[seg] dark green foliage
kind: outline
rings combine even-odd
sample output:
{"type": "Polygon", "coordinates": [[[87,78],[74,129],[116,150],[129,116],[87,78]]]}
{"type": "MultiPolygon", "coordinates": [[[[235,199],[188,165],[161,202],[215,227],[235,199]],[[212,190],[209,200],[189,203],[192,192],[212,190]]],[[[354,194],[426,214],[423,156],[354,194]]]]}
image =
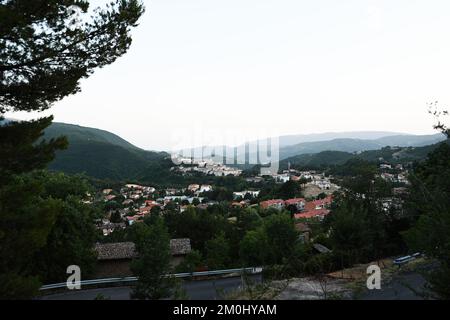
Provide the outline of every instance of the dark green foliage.
{"type": "Polygon", "coordinates": [[[133,225],[133,238],[139,257],[133,260],[131,265],[131,269],[135,275],[140,279],[134,288],[131,297],[135,299],[155,299],[168,298],[171,294],[171,289],[173,285],[172,280],[162,276],[170,273],[170,257],[171,259],[169,244],[170,238],[167,229],[164,224],[163,220],[160,219],[152,225],[141,223],[133,225]]]}
{"type": "Polygon", "coordinates": [[[113,223],[118,223],[123,222],[119,211],[117,210],[111,213],[110,221],[113,223]]]}
{"type": "Polygon", "coordinates": [[[289,162],[296,167],[301,167],[320,168],[325,166],[341,165],[355,156],[351,153],[338,151],[323,151],[323,152],[312,154],[304,154],[291,157],[280,162],[280,168],[287,168],[289,162]]]}
{"type": "Polygon", "coordinates": [[[88,77],[97,68],[110,64],[127,51],[131,43],[130,27],[136,26],[137,21],[143,12],[141,4],[134,0],[113,2],[108,9],[97,12],[92,18],[88,18],[85,23],[73,24],[69,22],[73,17],[75,4],[83,16],[87,16],[88,1],[78,0],[35,0],[31,1],[1,0],[0,6],[0,113],[7,111],[19,111],[44,110],[50,107],[52,103],[60,100],[64,97],[79,91],[79,79],[88,77]]]}
{"type": "MultiPolygon", "coordinates": [[[[95,214],[92,208],[84,206],[80,201],[87,191],[83,183],[61,175],[27,174],[37,169],[43,169],[54,157],[55,151],[68,147],[66,139],[54,136],[48,141],[42,140],[43,130],[50,125],[53,118],[49,117],[29,122],[8,122],[0,125],[0,238],[0,298],[30,298],[37,290],[42,280],[62,279],[66,267],[70,264],[79,264],[88,275],[95,257],[91,251],[94,235],[91,218],[95,214]]],[[[131,42],[129,31],[137,22],[143,11],[141,4],[135,0],[118,0],[87,18],[88,2],[81,0],[0,0],[0,121],[6,111],[41,111],[49,108],[54,103],[71,94],[78,92],[80,79],[89,77],[95,68],[110,64],[127,51],[131,42]],[[86,20],[78,24],[71,23],[75,7],[79,8],[86,20]]]]}
{"type": "Polygon", "coordinates": [[[267,236],[263,229],[259,228],[260,229],[248,231],[243,239],[240,244],[240,248],[239,252],[240,256],[243,266],[261,266],[265,264],[268,259],[268,241],[267,236]]]}
{"type": "Polygon", "coordinates": [[[201,254],[198,250],[192,250],[191,252],[187,254],[183,261],[176,267],[176,271],[181,273],[188,272],[192,273],[193,272],[199,271],[200,268],[204,267],[205,263],[204,264],[203,258],[201,254]]]}
{"type": "Polygon", "coordinates": [[[4,299],[20,298],[25,299],[30,298],[37,293],[40,284],[39,274],[33,273],[33,259],[36,253],[47,244],[47,239],[58,216],[62,210],[63,204],[61,200],[43,197],[44,189],[41,182],[36,180],[29,176],[13,176],[9,178],[8,184],[0,186],[0,256],[0,297],[4,299]]]}
{"type": "Polygon", "coordinates": [[[206,259],[207,265],[210,270],[218,270],[226,268],[230,262],[230,247],[228,242],[223,231],[217,235],[213,239],[209,240],[205,243],[206,253],[206,259]]]}
{"type": "Polygon", "coordinates": [[[69,136],[69,148],[63,152],[58,152],[54,161],[50,164],[49,168],[53,170],[61,171],[72,174],[77,173],[84,173],[92,177],[103,179],[109,178],[115,180],[131,180],[141,178],[148,181],[161,182],[163,174],[172,175],[169,170],[171,165],[170,160],[166,160],[167,155],[164,153],[158,153],[124,148],[120,146],[102,142],[91,141],[81,142],[71,141],[69,136]]]}
{"type": "Polygon", "coordinates": [[[51,123],[53,117],[50,117],[28,122],[9,122],[5,125],[0,125],[0,146],[1,150],[0,157],[0,182],[9,174],[28,172],[34,169],[43,169],[54,157],[55,151],[59,149],[63,149],[67,147],[67,143],[66,139],[61,137],[35,143],[43,134],[43,130],[51,123]]]}
{"type": "Polygon", "coordinates": [[[197,250],[203,253],[206,253],[205,243],[211,239],[221,231],[224,231],[224,227],[227,223],[226,219],[219,214],[211,213],[204,210],[199,210],[193,207],[188,207],[186,211],[179,213],[175,212],[164,215],[165,220],[172,238],[190,238],[192,247],[197,250]]]}
{"type": "Polygon", "coordinates": [[[289,214],[283,213],[268,216],[264,221],[263,229],[267,237],[268,245],[267,251],[268,253],[268,262],[271,264],[278,264],[282,263],[284,259],[292,254],[298,236],[294,227],[294,223],[289,214]]]}
{"type": "Polygon", "coordinates": [[[410,196],[408,202],[408,206],[410,217],[415,223],[413,228],[405,233],[405,237],[411,250],[424,252],[427,256],[437,259],[440,265],[438,270],[430,273],[427,277],[435,294],[441,298],[450,299],[450,279],[448,275],[450,268],[450,146],[443,143],[440,147],[430,154],[426,162],[419,165],[411,176],[412,184],[410,196]]]}
{"type": "Polygon", "coordinates": [[[34,268],[35,272],[41,275],[41,278],[44,283],[53,283],[65,281],[68,276],[66,272],[67,267],[71,265],[78,265],[81,269],[83,278],[89,278],[92,274],[94,270],[96,262],[96,255],[93,249],[96,237],[96,231],[93,224],[93,219],[95,212],[92,206],[87,205],[80,203],[79,198],[70,195],[65,201],[61,212],[58,216],[47,239],[47,244],[36,253],[34,268]]]}
{"type": "Polygon", "coordinates": [[[142,150],[127,141],[116,135],[110,132],[103,130],[92,128],[69,124],[53,122],[51,125],[46,128],[43,138],[45,139],[56,138],[60,136],[66,136],[70,144],[76,143],[97,142],[104,143],[121,147],[126,149],[137,150],[142,150]]]}
{"type": "Polygon", "coordinates": [[[300,184],[291,180],[283,184],[282,185],[279,190],[277,196],[278,194],[278,197],[285,200],[297,197],[301,195],[301,193],[300,184]]]}
{"type": "Polygon", "coordinates": [[[291,180],[280,185],[273,183],[269,183],[265,184],[262,188],[259,196],[259,200],[280,199],[285,200],[302,196],[301,187],[300,183],[291,180]]]}
{"type": "Polygon", "coordinates": [[[376,254],[377,251],[381,251],[383,244],[378,243],[379,236],[383,241],[383,231],[380,219],[381,213],[376,211],[371,202],[355,198],[346,197],[339,202],[331,217],[331,240],[333,244],[333,248],[336,252],[343,253],[350,255],[353,263],[360,262],[367,262],[372,259],[381,257],[376,254]]]}
{"type": "MultiPolygon", "coordinates": [[[[8,184],[0,188],[0,253],[4,255],[0,268],[0,274],[6,274],[10,277],[9,282],[15,279],[20,282],[17,286],[24,285],[30,279],[29,286],[19,287],[14,290],[1,292],[0,296],[6,298],[15,292],[29,292],[24,296],[14,296],[24,298],[29,298],[42,282],[56,282],[67,279],[66,268],[70,265],[79,265],[82,269],[83,275],[88,276],[93,270],[96,260],[92,250],[96,234],[93,224],[93,219],[96,213],[95,207],[84,205],[81,201],[89,189],[85,181],[78,177],[68,177],[62,174],[48,174],[43,171],[30,174],[11,177],[8,184]]],[[[8,287],[2,283],[1,287],[8,287]]]]}

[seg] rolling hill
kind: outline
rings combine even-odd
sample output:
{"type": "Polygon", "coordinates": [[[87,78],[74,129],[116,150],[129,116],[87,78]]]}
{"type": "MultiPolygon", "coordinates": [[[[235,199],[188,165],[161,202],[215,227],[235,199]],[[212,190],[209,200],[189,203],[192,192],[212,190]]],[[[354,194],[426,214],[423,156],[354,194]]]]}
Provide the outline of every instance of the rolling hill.
{"type": "Polygon", "coordinates": [[[155,183],[161,183],[161,174],[171,175],[170,168],[172,164],[168,154],[163,152],[146,151],[135,146],[118,136],[107,131],[103,130],[62,123],[54,123],[46,129],[43,139],[47,139],[62,136],[66,136],[69,142],[68,150],[58,151],[54,160],[49,166],[50,170],[62,171],[68,173],[84,173],[89,176],[100,179],[123,180],[140,180],[143,175],[150,181],[155,177],[155,183]]]}
{"type": "Polygon", "coordinates": [[[450,140],[430,145],[418,147],[397,147],[393,148],[389,147],[385,147],[377,150],[371,150],[358,153],[354,153],[338,151],[325,151],[317,153],[297,155],[280,161],[280,169],[286,169],[289,163],[293,166],[299,166],[307,168],[319,168],[323,166],[337,166],[345,164],[349,160],[359,158],[371,162],[387,161],[391,163],[403,163],[424,160],[430,152],[437,148],[442,143],[446,143],[450,144],[450,140]]]}
{"type": "Polygon", "coordinates": [[[132,150],[142,150],[127,141],[116,135],[110,132],[103,130],[75,125],[69,124],[53,122],[52,125],[45,130],[44,139],[54,138],[63,135],[68,137],[71,143],[78,142],[94,142],[110,144],[132,150]]]}

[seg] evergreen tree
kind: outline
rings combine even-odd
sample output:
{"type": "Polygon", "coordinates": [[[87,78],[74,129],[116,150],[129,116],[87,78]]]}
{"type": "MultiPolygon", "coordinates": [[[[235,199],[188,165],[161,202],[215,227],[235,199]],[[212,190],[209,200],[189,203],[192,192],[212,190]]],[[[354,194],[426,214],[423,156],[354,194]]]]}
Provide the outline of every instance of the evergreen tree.
{"type": "Polygon", "coordinates": [[[144,223],[137,224],[133,226],[133,238],[139,257],[133,260],[131,265],[131,269],[138,278],[138,282],[130,296],[135,299],[157,299],[166,298],[170,296],[173,285],[172,279],[163,276],[170,273],[170,260],[171,256],[169,247],[170,237],[162,219],[159,219],[150,226],[144,223]]]}
{"type": "MultiPolygon", "coordinates": [[[[46,110],[59,100],[80,90],[78,81],[91,75],[96,68],[105,66],[113,62],[127,51],[131,43],[130,28],[135,26],[143,11],[142,5],[136,0],[117,0],[105,9],[100,9],[92,15],[88,12],[89,2],[84,0],[0,0],[0,121],[5,112],[46,110]],[[74,21],[77,11],[80,15],[78,21],[74,21]]],[[[83,254],[78,247],[70,246],[66,253],[59,251],[60,235],[56,230],[67,227],[86,228],[87,220],[81,219],[82,226],[69,220],[84,215],[84,209],[77,206],[68,193],[64,200],[46,195],[46,191],[42,180],[24,174],[37,169],[43,169],[54,157],[56,151],[67,147],[67,142],[63,137],[46,141],[42,140],[43,130],[51,124],[52,116],[28,122],[10,122],[0,125],[0,211],[0,253],[2,257],[0,264],[0,298],[29,298],[38,290],[40,280],[50,278],[33,269],[37,253],[45,248],[58,248],[57,253],[48,251],[49,256],[56,259],[64,254],[72,257],[83,254]]],[[[46,264],[58,261],[47,261],[46,264]]]]}

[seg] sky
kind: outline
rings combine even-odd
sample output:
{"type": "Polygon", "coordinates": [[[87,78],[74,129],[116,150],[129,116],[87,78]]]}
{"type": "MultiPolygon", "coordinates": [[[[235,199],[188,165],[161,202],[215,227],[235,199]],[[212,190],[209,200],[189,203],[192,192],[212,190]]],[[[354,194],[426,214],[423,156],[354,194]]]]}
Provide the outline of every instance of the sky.
{"type": "MultiPolygon", "coordinates": [[[[450,18],[450,2],[445,0],[209,0],[143,0],[147,10],[133,34],[133,43],[128,53],[111,65],[99,70],[81,83],[82,92],[64,99],[44,113],[15,113],[6,115],[17,119],[28,119],[53,114],[56,121],[109,130],[141,148],[155,150],[168,150],[181,146],[224,143],[235,144],[251,139],[277,135],[370,130],[426,134],[433,133],[433,120],[427,113],[427,103],[438,100],[443,107],[450,105],[450,18]]],[[[92,3],[100,5],[108,1],[97,0],[92,3]]]]}

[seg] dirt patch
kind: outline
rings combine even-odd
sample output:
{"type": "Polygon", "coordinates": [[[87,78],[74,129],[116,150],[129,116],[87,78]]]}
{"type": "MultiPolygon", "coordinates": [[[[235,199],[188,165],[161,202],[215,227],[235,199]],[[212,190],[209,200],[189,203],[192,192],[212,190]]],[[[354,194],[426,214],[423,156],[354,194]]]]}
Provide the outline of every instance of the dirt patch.
{"type": "MultiPolygon", "coordinates": [[[[290,279],[287,285],[275,299],[280,300],[312,300],[335,299],[351,299],[353,295],[353,291],[347,285],[348,281],[341,279],[337,279],[330,277],[324,277],[320,278],[300,278],[290,279]]],[[[281,284],[274,282],[273,285],[276,286],[281,284]]]]}
{"type": "Polygon", "coordinates": [[[318,186],[311,183],[307,183],[309,184],[306,184],[303,190],[303,194],[305,198],[316,198],[319,194],[324,193],[327,195],[330,195],[339,189],[336,186],[332,185],[331,184],[331,188],[328,190],[324,190],[319,187],[318,186]]]}

